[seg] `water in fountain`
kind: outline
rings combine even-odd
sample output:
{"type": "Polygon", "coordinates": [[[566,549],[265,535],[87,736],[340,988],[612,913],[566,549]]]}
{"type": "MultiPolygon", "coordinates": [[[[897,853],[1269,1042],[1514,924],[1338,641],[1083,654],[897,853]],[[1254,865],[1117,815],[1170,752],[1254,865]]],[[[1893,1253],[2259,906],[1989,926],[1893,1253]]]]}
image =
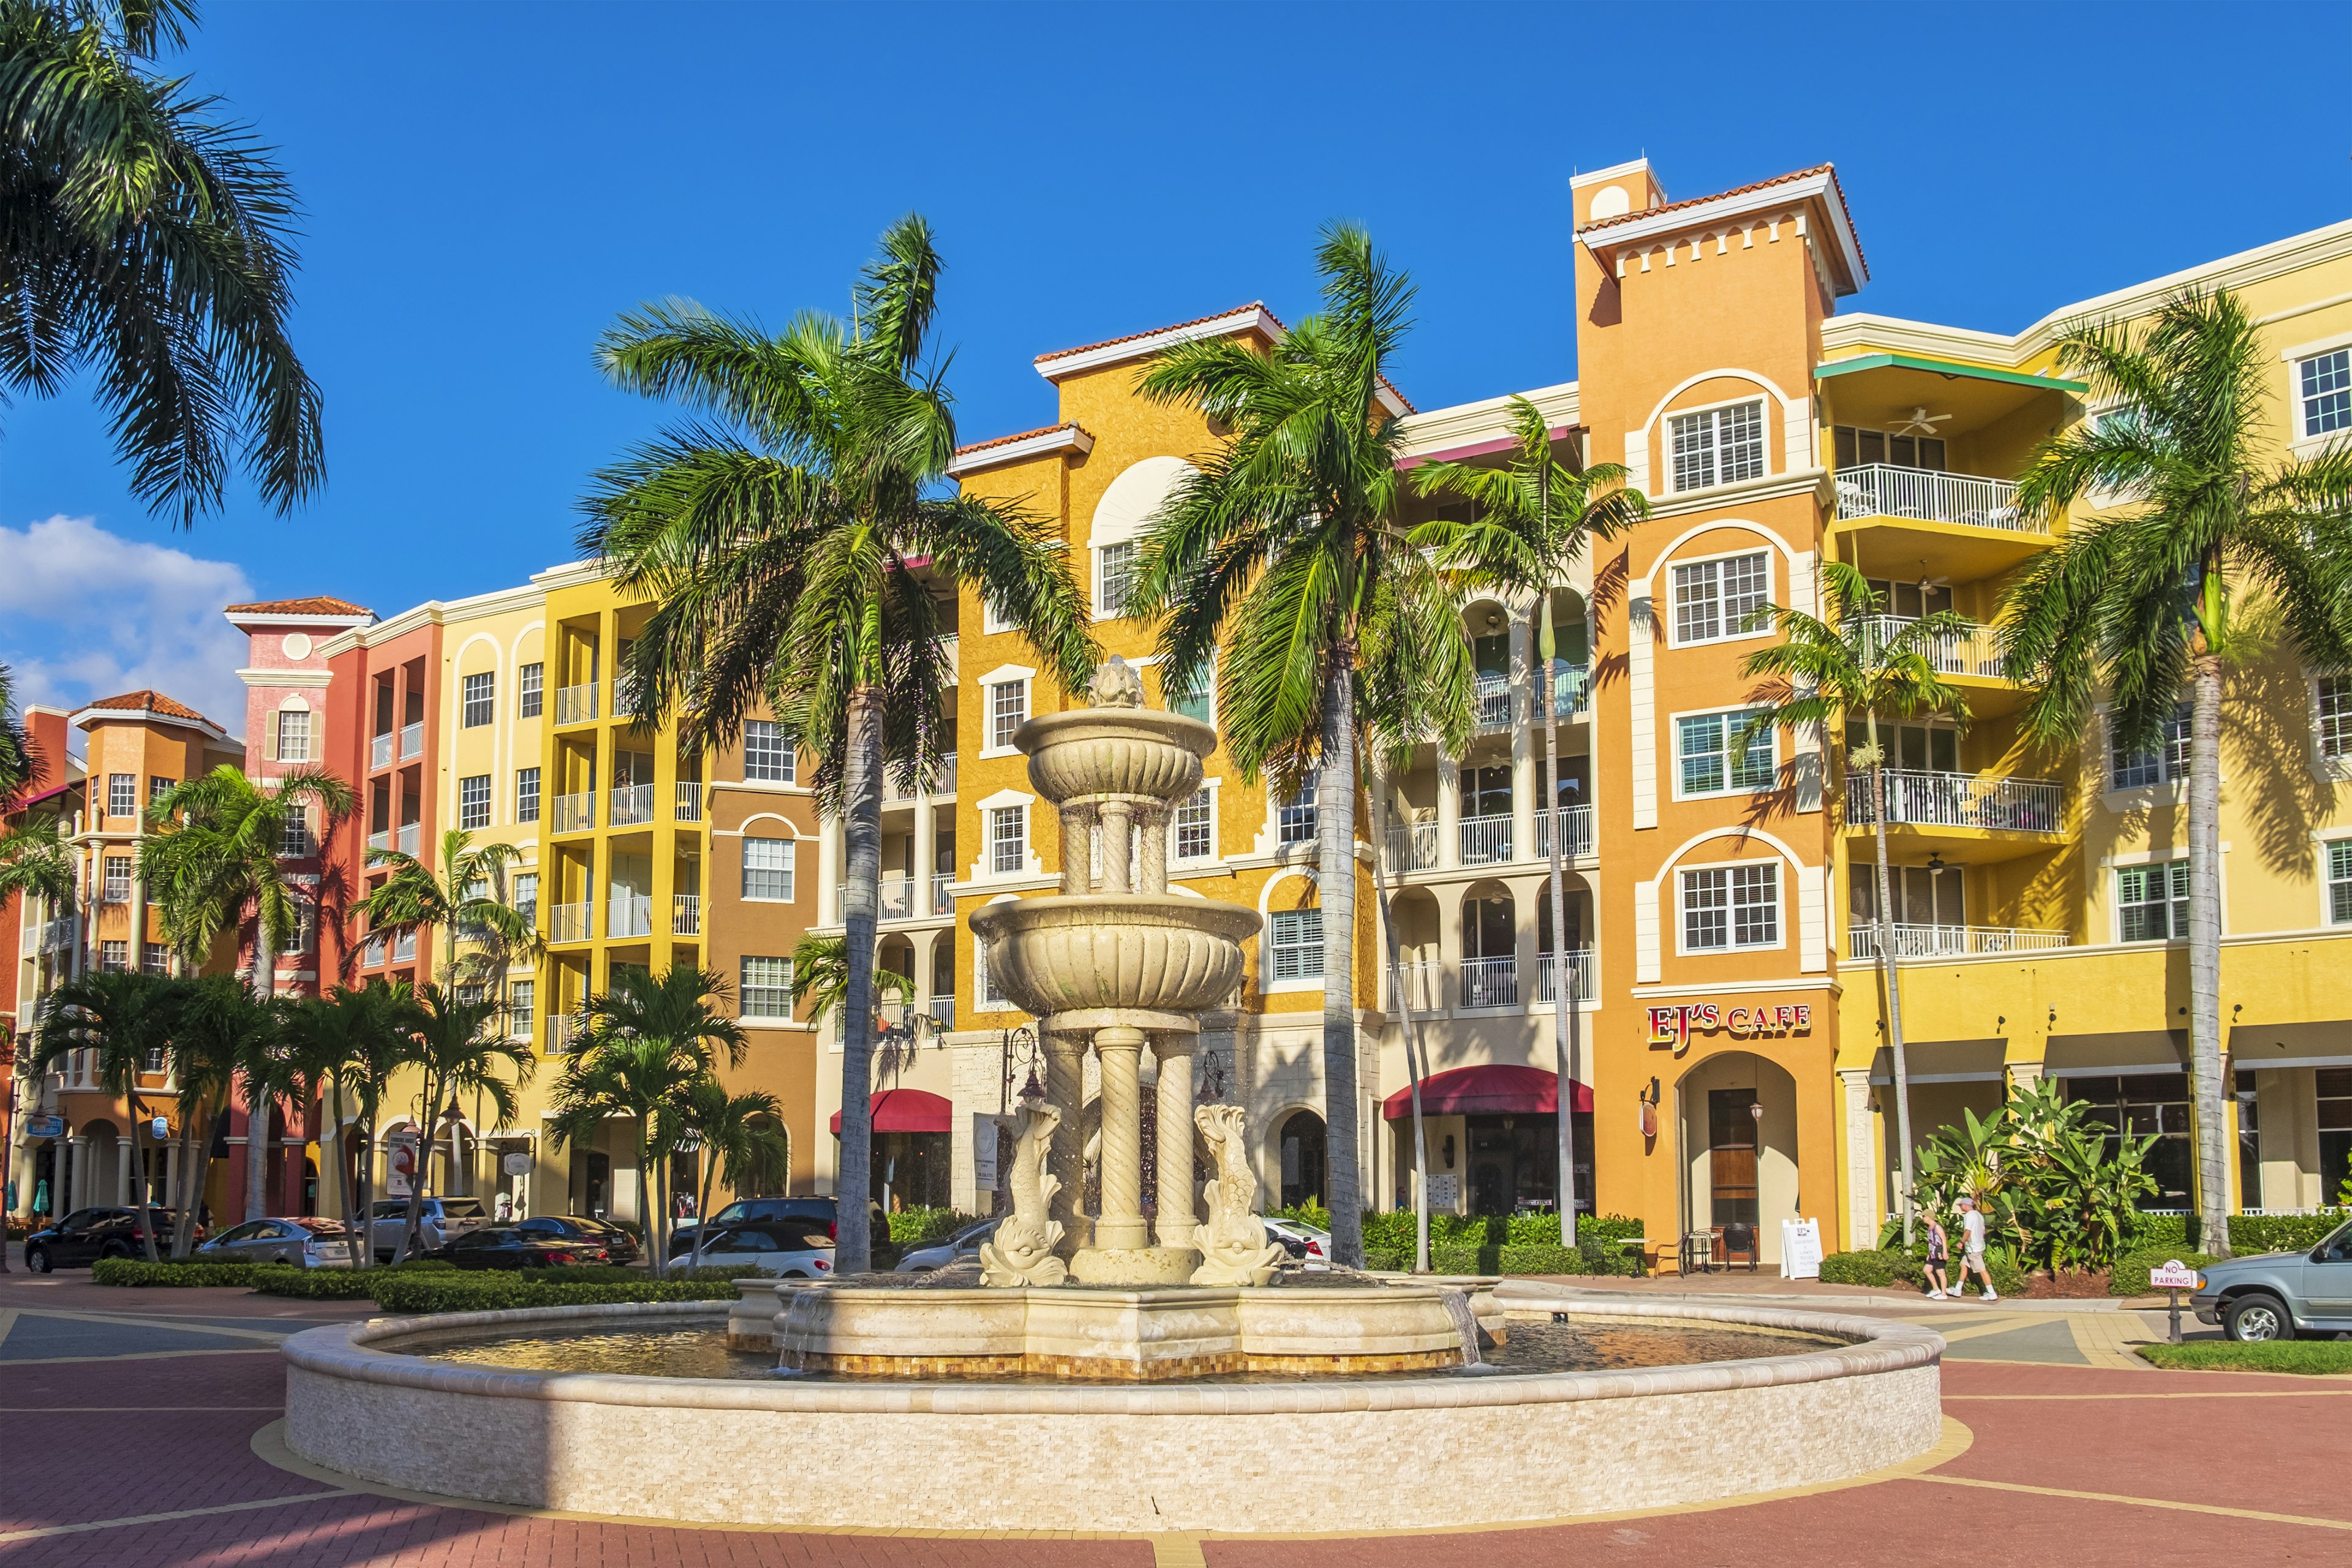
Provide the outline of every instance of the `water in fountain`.
{"type": "Polygon", "coordinates": [[[1478,1368],[1484,1364],[1479,1343],[1479,1329],[1466,1292],[1459,1289],[1444,1289],[1441,1294],[1444,1309],[1461,1337],[1462,1360],[1465,1369],[1478,1368]]]}

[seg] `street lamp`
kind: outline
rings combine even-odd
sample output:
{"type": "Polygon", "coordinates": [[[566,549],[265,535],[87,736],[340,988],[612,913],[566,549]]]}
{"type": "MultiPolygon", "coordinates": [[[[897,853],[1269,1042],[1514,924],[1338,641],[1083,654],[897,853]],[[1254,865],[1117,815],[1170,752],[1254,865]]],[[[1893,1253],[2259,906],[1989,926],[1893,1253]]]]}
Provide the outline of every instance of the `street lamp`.
{"type": "Polygon", "coordinates": [[[1013,1079],[1020,1066],[1027,1067],[1027,1079],[1020,1096],[1024,1100],[1043,1098],[1043,1091],[1037,1078],[1037,1066],[1040,1057],[1040,1045],[1036,1032],[1026,1025],[1002,1031],[1001,1043],[1000,1114],[1009,1114],[1013,1079]]]}

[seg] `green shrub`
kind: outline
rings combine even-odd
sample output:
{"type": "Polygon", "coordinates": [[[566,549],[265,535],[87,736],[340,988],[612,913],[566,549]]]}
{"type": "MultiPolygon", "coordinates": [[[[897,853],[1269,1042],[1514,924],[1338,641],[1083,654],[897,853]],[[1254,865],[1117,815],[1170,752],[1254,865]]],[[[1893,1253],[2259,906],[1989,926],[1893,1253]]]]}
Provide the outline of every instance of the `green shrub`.
{"type": "Polygon", "coordinates": [[[2204,1254],[2179,1248],[2137,1252],[2117,1260],[2111,1276],[2110,1293],[2120,1296],[2135,1296],[2150,1293],[2148,1277],[2151,1269],[2169,1260],[2177,1260],[2194,1269],[2204,1268],[2216,1260],[2204,1254]]]}
{"type": "Polygon", "coordinates": [[[239,1262],[189,1261],[149,1263],[142,1258],[101,1258],[93,1265],[92,1280],[100,1286],[131,1288],[251,1288],[257,1269],[266,1266],[239,1262]]]}
{"type": "Polygon", "coordinates": [[[2307,1251],[2347,1219],[2347,1211],[2340,1208],[2308,1215],[2234,1215],[2230,1222],[2230,1237],[2233,1255],[2247,1256],[2276,1251],[2307,1251]]]}
{"type": "Polygon", "coordinates": [[[1824,1283],[1872,1288],[1888,1288],[1894,1284],[1893,1259],[1899,1255],[1874,1248],[1826,1254],[1821,1261],[1820,1279],[1824,1283]]]}
{"type": "Polygon", "coordinates": [[[721,1281],[656,1281],[642,1279],[630,1283],[553,1283],[514,1274],[463,1274],[430,1279],[380,1270],[374,1280],[373,1298],[386,1311],[404,1315],[509,1310],[532,1307],[655,1301],[732,1300],[737,1294],[731,1283],[721,1281]]]}
{"type": "Polygon", "coordinates": [[[278,1267],[258,1270],[253,1286],[257,1293],[308,1300],[368,1300],[373,1296],[376,1276],[388,1270],[304,1269],[278,1267]]]}
{"type": "Polygon", "coordinates": [[[1365,1256],[1365,1268],[1371,1271],[1402,1271],[1410,1269],[1413,1258],[1410,1250],[1400,1251],[1383,1247],[1377,1247],[1367,1245],[1365,1256]]]}
{"type": "Polygon", "coordinates": [[[2250,1371],[2312,1375],[2338,1375],[2352,1372],[2352,1342],[2303,1341],[2247,1342],[2196,1341],[2179,1344],[2152,1343],[2136,1347],[2139,1354],[2158,1368],[2179,1370],[2250,1371]]]}
{"type": "MultiPolygon", "coordinates": [[[[1329,1210],[1319,1204],[1307,1203],[1269,1211],[1268,1217],[1292,1220],[1328,1232],[1331,1229],[1329,1210]]],[[[1375,1215],[1368,1213],[1365,1217],[1368,1237],[1375,1215]]]]}
{"type": "Polygon", "coordinates": [[[888,1215],[888,1240],[902,1249],[923,1247],[948,1238],[972,1218],[949,1207],[910,1207],[888,1215]]]}
{"type": "Polygon", "coordinates": [[[1498,1249],[1497,1270],[1504,1275],[1583,1275],[1591,1271],[1583,1249],[1564,1247],[1555,1240],[1548,1244],[1524,1244],[1507,1245],[1498,1249]]]}
{"type": "Polygon", "coordinates": [[[418,1258],[405,1260],[387,1267],[411,1271],[423,1272],[455,1271],[458,1266],[446,1259],[432,1258],[418,1258]]]}

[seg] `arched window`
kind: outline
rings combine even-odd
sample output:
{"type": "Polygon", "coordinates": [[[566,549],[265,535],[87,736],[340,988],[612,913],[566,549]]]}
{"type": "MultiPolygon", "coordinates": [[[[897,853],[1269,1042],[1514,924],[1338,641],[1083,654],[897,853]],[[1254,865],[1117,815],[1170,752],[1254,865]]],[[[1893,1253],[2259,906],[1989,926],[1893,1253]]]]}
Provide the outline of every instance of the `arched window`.
{"type": "Polygon", "coordinates": [[[1279,1142],[1281,1204],[1286,1209],[1306,1204],[1327,1205],[1326,1127],[1323,1119],[1311,1111],[1293,1113],[1283,1124],[1279,1142]]]}

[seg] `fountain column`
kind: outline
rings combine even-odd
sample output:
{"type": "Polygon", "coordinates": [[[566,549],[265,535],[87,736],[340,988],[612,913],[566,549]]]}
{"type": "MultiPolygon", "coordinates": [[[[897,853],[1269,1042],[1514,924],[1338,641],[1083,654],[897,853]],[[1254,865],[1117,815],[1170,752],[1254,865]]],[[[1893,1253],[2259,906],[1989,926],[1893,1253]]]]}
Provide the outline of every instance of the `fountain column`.
{"type": "Polygon", "coordinates": [[[1148,1234],[1141,1211],[1141,1149],[1139,1081],[1140,1054],[1146,1039],[1142,1029],[1116,1026],[1096,1030],[1095,1042],[1101,1068],[1101,1173],[1100,1214],[1095,1227],[1094,1246],[1106,1251],[1139,1248],[1148,1246],[1148,1234]]]}
{"type": "Polygon", "coordinates": [[[1090,1244],[1090,1221],[1082,1209],[1084,1181],[1084,1136],[1082,1123],[1085,1037],[1054,1030],[1050,1017],[1040,1022],[1046,1064],[1046,1096],[1063,1114],[1049,1144],[1048,1171],[1060,1184],[1049,1204],[1048,1214],[1064,1227],[1055,1252],[1066,1259],[1090,1244]]]}
{"type": "Polygon", "coordinates": [[[1098,806],[1101,831],[1103,864],[1101,883],[1103,891],[1109,894],[1125,894],[1132,891],[1129,876],[1134,805],[1128,800],[1114,797],[1103,800],[1098,806]]]}
{"type": "Polygon", "coordinates": [[[1159,1062],[1156,1154],[1157,1177],[1155,1236],[1160,1247],[1192,1248],[1197,1219],[1193,1163],[1194,1052],[1196,1037],[1162,1033],[1155,1048],[1159,1062]]]}

